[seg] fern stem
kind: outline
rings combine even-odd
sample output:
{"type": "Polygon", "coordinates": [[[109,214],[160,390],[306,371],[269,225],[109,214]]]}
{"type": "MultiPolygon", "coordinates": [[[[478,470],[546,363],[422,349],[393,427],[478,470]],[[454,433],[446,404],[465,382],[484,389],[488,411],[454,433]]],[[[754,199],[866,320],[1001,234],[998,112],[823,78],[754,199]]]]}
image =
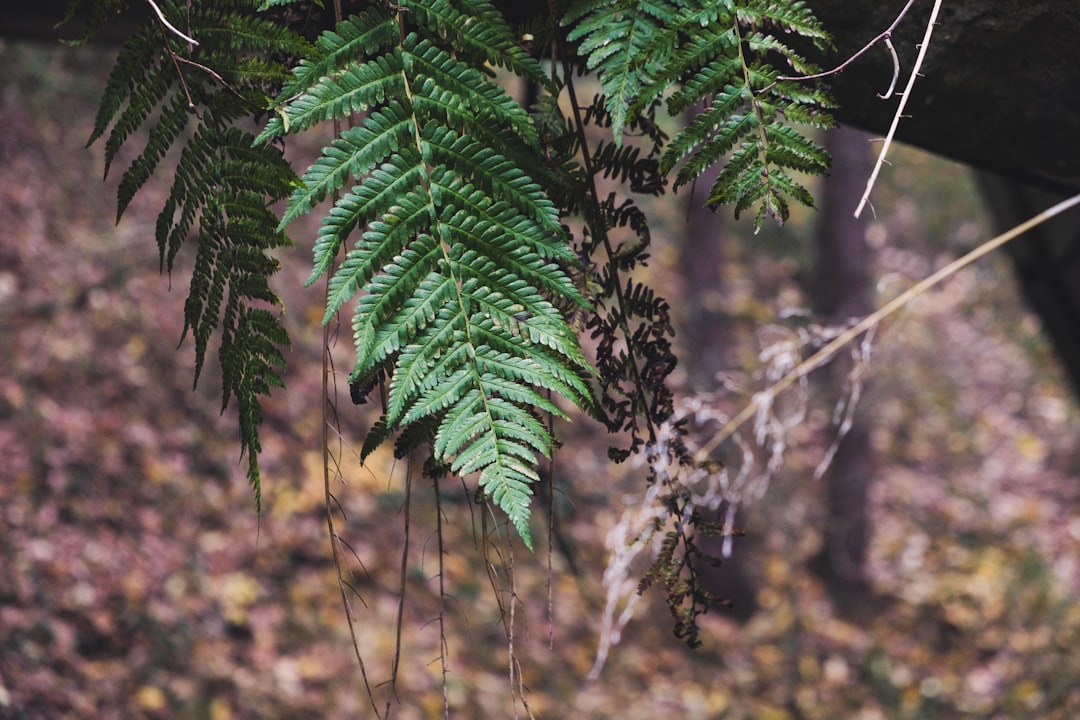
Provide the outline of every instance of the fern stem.
{"type": "MultiPolygon", "coordinates": [[[[760,143],[758,151],[765,179],[766,187],[772,188],[772,183],[767,154],[768,146],[768,140],[765,128],[764,115],[755,93],[749,73],[749,69],[745,54],[743,39],[737,12],[732,15],[733,28],[736,38],[741,69],[745,86],[749,94],[751,106],[757,119],[757,126],[756,131],[759,137],[760,143]]],[[[774,217],[779,221],[779,217],[773,212],[774,217]]],[[[770,202],[767,194],[765,202],[770,202]]]]}
{"type": "Polygon", "coordinates": [[[568,61],[564,61],[564,73],[582,156],[593,206],[592,216],[595,220],[590,226],[594,235],[600,237],[614,278],[613,289],[619,309],[619,325],[624,334],[624,338],[637,392],[636,402],[640,407],[640,413],[645,420],[649,435],[649,443],[656,442],[656,433],[646,397],[645,384],[638,366],[633,334],[627,322],[628,310],[617,267],[614,262],[615,252],[611,244],[607,226],[603,222],[603,216],[595,176],[574,83],[571,69],[568,61]]]}

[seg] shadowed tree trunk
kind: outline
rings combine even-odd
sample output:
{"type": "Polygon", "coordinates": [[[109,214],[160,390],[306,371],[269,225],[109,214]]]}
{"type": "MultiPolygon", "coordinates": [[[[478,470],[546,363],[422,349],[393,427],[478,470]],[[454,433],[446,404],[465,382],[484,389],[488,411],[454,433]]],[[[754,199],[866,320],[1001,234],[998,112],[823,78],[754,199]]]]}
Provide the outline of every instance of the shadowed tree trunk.
{"type": "MultiPolygon", "coordinates": [[[[685,233],[679,242],[678,269],[682,280],[679,305],[681,346],[680,363],[686,374],[686,383],[690,391],[711,391],[717,387],[717,374],[732,368],[730,348],[734,340],[732,322],[723,305],[723,269],[725,261],[726,213],[710,211],[706,205],[708,193],[717,176],[718,168],[713,168],[702,175],[692,187],[675,196],[686,214],[685,233]]],[[[756,588],[748,571],[748,550],[753,538],[736,541],[734,553],[717,567],[706,562],[697,567],[707,590],[728,603],[731,615],[740,620],[748,619],[757,609],[756,588]]],[[[698,537],[698,544],[706,555],[719,558],[722,553],[722,538],[698,537]]],[[[720,523],[724,520],[722,510],[707,519],[720,523]]],[[[736,525],[744,524],[737,518],[736,525]]]]}
{"type": "MultiPolygon", "coordinates": [[[[1074,211],[1051,220],[1004,246],[1012,260],[1022,289],[1032,308],[1042,319],[1043,328],[1053,343],[1075,393],[1080,397],[1080,214],[1074,211]]],[[[1065,198],[1064,193],[1043,190],[989,173],[980,173],[977,178],[998,231],[1005,231],[1065,198]]]]}
{"type": "MultiPolygon", "coordinates": [[[[861,220],[854,218],[852,212],[870,172],[868,137],[864,132],[839,127],[826,135],[826,145],[834,159],[834,165],[820,192],[821,216],[816,239],[817,258],[812,293],[814,303],[823,320],[832,324],[840,324],[872,312],[872,257],[865,239],[868,215],[864,213],[861,220]]],[[[860,605],[868,590],[863,568],[871,532],[868,503],[873,461],[870,420],[864,402],[859,404],[851,428],[842,439],[824,479],[827,516],[824,532],[824,546],[813,564],[840,610],[851,611],[860,605]]],[[[853,367],[851,357],[843,354],[835,359],[829,369],[833,382],[832,396],[843,397],[846,377],[853,367]]]]}

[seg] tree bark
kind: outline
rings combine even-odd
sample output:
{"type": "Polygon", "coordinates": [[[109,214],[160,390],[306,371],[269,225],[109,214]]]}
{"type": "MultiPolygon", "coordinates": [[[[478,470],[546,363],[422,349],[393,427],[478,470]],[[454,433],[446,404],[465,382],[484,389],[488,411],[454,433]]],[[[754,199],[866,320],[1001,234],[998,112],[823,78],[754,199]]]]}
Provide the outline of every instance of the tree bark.
{"type": "MultiPolygon", "coordinates": [[[[832,173],[824,182],[820,193],[821,217],[816,239],[817,259],[812,295],[816,309],[828,323],[841,324],[872,312],[873,279],[871,251],[865,240],[868,215],[859,220],[853,217],[852,208],[861,191],[870,168],[867,137],[864,133],[846,128],[838,128],[827,133],[826,144],[835,161],[832,173]]],[[[841,440],[824,479],[826,515],[822,550],[813,564],[840,610],[846,612],[858,610],[870,589],[863,572],[872,529],[869,513],[869,495],[874,458],[871,443],[871,424],[865,401],[856,406],[854,422],[841,440]]],[[[828,367],[833,387],[832,396],[843,398],[852,363],[848,356],[840,355],[828,367]]]]}
{"type": "MultiPolygon", "coordinates": [[[[1065,191],[1080,191],[1080,149],[1074,139],[1080,132],[1080,42],[1080,3],[1070,0],[950,0],[942,5],[923,65],[898,130],[898,139],[979,168],[1005,174],[1015,179],[1065,191]]],[[[836,113],[842,122],[883,135],[891,123],[899,98],[880,100],[877,95],[886,91],[893,73],[893,63],[884,45],[878,45],[827,82],[840,105],[836,113]]],[[[826,68],[834,67],[891,25],[907,0],[883,0],[874,3],[845,0],[815,0],[810,4],[837,42],[837,51],[817,61],[826,68]]],[[[901,64],[897,91],[902,91],[915,59],[933,2],[917,2],[891,36],[901,64]]]]}
{"type": "MultiPolygon", "coordinates": [[[[942,6],[922,71],[899,128],[898,139],[974,166],[1061,191],[1080,191],[1080,151],[1074,138],[1080,137],[1080,43],[1080,3],[1070,0],[950,0],[942,6]]],[[[893,74],[893,65],[888,53],[881,44],[826,81],[840,104],[836,112],[841,122],[882,135],[889,127],[898,99],[880,100],[893,74]]],[[[814,0],[809,4],[836,40],[836,52],[814,58],[825,68],[833,68],[891,25],[908,0],[814,0]]],[[[0,37],[51,40],[78,35],[78,19],[57,31],[53,27],[63,15],[69,0],[40,0],[4,8],[0,37]]],[[[899,58],[901,90],[911,69],[933,2],[916,2],[891,36],[899,58]]],[[[496,0],[496,4],[514,23],[549,12],[549,0],[496,0]]],[[[124,34],[122,22],[102,40],[113,43],[124,34]]],[[[134,3],[128,17],[146,13],[145,3],[134,3]]],[[[345,1],[345,12],[351,12],[358,4],[345,1]]]]}
{"type": "MultiPolygon", "coordinates": [[[[731,367],[730,348],[733,332],[731,319],[722,307],[723,290],[722,285],[726,223],[724,214],[713,212],[706,205],[709,190],[716,179],[719,168],[714,167],[705,172],[682,197],[686,203],[687,221],[684,234],[679,244],[679,271],[683,282],[680,288],[680,333],[683,339],[680,363],[685,369],[687,385],[692,392],[697,390],[710,391],[717,386],[717,374],[731,367]]],[[[707,590],[723,601],[735,620],[746,621],[757,611],[757,588],[749,570],[753,563],[756,543],[753,538],[747,537],[735,540],[734,552],[717,566],[710,562],[698,564],[697,570],[707,590]]],[[[703,552],[711,558],[721,558],[724,538],[699,535],[696,541],[703,552]]],[[[725,508],[707,515],[707,520],[722,524],[725,508]]],[[[743,512],[738,512],[735,525],[743,527],[743,512]]]]}
{"type": "MultiPolygon", "coordinates": [[[[1011,259],[1021,288],[1031,307],[1041,318],[1044,330],[1054,346],[1076,396],[1080,398],[1080,214],[1074,211],[1057,217],[1037,227],[1004,247],[1011,259]]],[[[989,211],[999,231],[1005,231],[1065,198],[1064,194],[1033,187],[991,173],[980,173],[978,179],[989,211]]]]}
{"type": "MultiPolygon", "coordinates": [[[[1080,53],[1080,3],[1072,0],[951,0],[943,3],[919,78],[915,85],[896,137],[900,140],[1007,178],[1016,188],[1025,183],[1059,195],[1080,192],[1080,53]]],[[[1031,306],[1040,314],[1075,384],[1080,386],[1080,351],[1075,346],[1075,319],[1080,316],[1080,301],[1069,291],[1047,298],[1046,287],[1077,287],[1077,272],[1055,263],[1055,254],[1017,256],[1015,248],[1012,255],[1031,306]]],[[[888,130],[899,98],[879,99],[893,77],[893,61],[881,43],[826,81],[839,104],[835,114],[841,122],[882,135],[888,130]]],[[[836,52],[814,58],[825,68],[834,68],[891,25],[908,0],[811,0],[812,8],[836,40],[836,52]]],[[[68,0],[39,0],[12,4],[3,10],[0,38],[50,40],[78,36],[78,19],[57,31],[53,26],[63,16],[68,0]]],[[[927,0],[915,3],[891,35],[899,60],[898,91],[905,86],[933,4],[927,0]]],[[[513,22],[549,12],[549,0],[495,0],[513,22]]],[[[118,43],[131,24],[122,21],[107,26],[102,42],[118,43]]],[[[133,3],[128,19],[148,11],[146,3],[133,3]]],[[[346,0],[346,13],[357,6],[346,0]]],[[[1027,189],[1016,192],[1033,197],[1027,189]]]]}

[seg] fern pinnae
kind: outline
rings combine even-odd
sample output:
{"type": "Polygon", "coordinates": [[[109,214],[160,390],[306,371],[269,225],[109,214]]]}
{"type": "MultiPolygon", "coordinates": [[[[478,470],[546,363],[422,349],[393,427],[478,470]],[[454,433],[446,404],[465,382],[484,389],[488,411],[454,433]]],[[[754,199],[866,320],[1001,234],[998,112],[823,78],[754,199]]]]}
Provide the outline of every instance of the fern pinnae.
{"type": "Polygon", "coordinates": [[[523,49],[499,11],[487,0],[468,0],[456,2],[449,0],[436,0],[431,2],[415,2],[407,4],[408,10],[416,16],[418,23],[431,27],[436,27],[448,34],[447,44],[494,67],[502,67],[519,77],[535,83],[550,90],[554,89],[550,78],[543,70],[539,62],[523,49]],[[469,32],[462,32],[467,27],[469,32]]]}
{"type": "Polygon", "coordinates": [[[608,0],[601,2],[577,0],[564,16],[563,24],[571,27],[566,39],[578,43],[580,53],[586,56],[586,68],[597,72],[606,97],[606,107],[612,118],[614,142],[619,145],[633,107],[641,107],[641,98],[667,60],[667,54],[657,40],[665,35],[664,31],[675,19],[684,3],[679,0],[608,0]]]}
{"type": "MultiPolygon", "coordinates": [[[[338,250],[355,227],[371,223],[383,213],[383,221],[379,229],[400,226],[400,218],[419,215],[419,221],[434,219],[429,202],[417,192],[422,180],[422,168],[417,164],[387,162],[370,174],[364,182],[342,196],[324,219],[319,231],[314,250],[315,258],[314,269],[306,284],[310,285],[329,269],[338,250]],[[387,213],[395,204],[400,210],[395,214],[387,213]]],[[[397,248],[403,247],[409,236],[398,237],[386,232],[387,242],[396,239],[397,248]]],[[[337,303],[332,307],[328,306],[324,321],[328,321],[341,305],[337,303]]],[[[378,267],[371,263],[366,271],[362,265],[354,269],[366,272],[368,278],[378,267]]],[[[348,268],[339,268],[338,276],[354,270],[351,264],[348,268]]],[[[373,227],[370,238],[379,239],[379,232],[373,227]]],[[[407,231],[414,226],[407,222],[401,229],[407,231]]],[[[390,244],[388,252],[395,253],[395,246],[390,244]]]]}
{"type": "Polygon", "coordinates": [[[304,101],[304,96],[351,63],[358,63],[395,41],[398,32],[397,23],[394,17],[378,6],[368,6],[357,15],[344,20],[331,31],[324,31],[292,70],[292,80],[285,83],[272,107],[283,109],[286,115],[271,117],[257,141],[261,142],[291,132],[303,131],[307,126],[293,126],[296,111],[315,101],[310,97],[304,101]]]}
{"type": "Polygon", "coordinates": [[[431,223],[431,208],[413,196],[407,196],[400,199],[401,203],[393,215],[389,215],[383,220],[371,222],[369,231],[364,234],[353,249],[348,252],[329,283],[324,322],[328,322],[340,309],[347,302],[370,281],[379,268],[387,265],[401,250],[409,239],[431,223]]]}
{"type": "Polygon", "coordinates": [[[425,148],[436,147],[439,160],[458,174],[474,178],[487,196],[515,204],[516,209],[555,236],[562,232],[556,209],[541,187],[514,163],[490,148],[466,136],[455,135],[450,129],[432,125],[424,130],[425,148]]]}
{"type": "Polygon", "coordinates": [[[179,95],[174,97],[172,103],[162,109],[158,122],[150,131],[144,150],[132,163],[122,176],[117,190],[117,218],[121,216],[137,192],[152,176],[158,164],[186,127],[191,114],[186,99],[179,95]]]}
{"type": "MultiPolygon", "coordinates": [[[[362,125],[347,129],[327,147],[323,149],[323,155],[305,172],[282,217],[279,227],[284,228],[300,214],[310,211],[330,193],[345,186],[349,176],[362,179],[384,158],[391,156],[410,138],[412,120],[396,101],[392,101],[386,109],[373,112],[365,118],[362,125]]],[[[327,268],[321,268],[320,276],[327,268]]]]}
{"type": "Polygon", "coordinates": [[[435,434],[433,440],[433,451],[437,457],[454,457],[465,446],[473,441],[486,428],[486,420],[480,412],[484,403],[479,389],[471,388],[447,413],[435,434]]]}
{"type": "Polygon", "coordinates": [[[431,286],[437,276],[430,270],[442,255],[442,249],[437,240],[429,234],[419,234],[406,249],[367,284],[365,293],[356,304],[353,321],[353,331],[357,355],[356,366],[351,377],[356,377],[388,359],[410,340],[413,333],[420,329],[415,322],[411,325],[391,322],[396,318],[401,322],[409,319],[423,321],[425,316],[416,314],[413,309],[431,298],[431,286]],[[426,279],[427,287],[421,288],[426,279]]]}

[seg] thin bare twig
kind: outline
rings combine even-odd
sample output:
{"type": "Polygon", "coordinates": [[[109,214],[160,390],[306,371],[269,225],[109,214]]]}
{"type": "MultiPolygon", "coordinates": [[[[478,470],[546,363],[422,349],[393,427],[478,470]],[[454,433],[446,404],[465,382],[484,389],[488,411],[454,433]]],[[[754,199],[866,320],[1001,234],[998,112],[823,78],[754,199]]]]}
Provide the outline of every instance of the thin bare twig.
{"type": "Polygon", "coordinates": [[[765,402],[775,397],[825,363],[841,349],[928,290],[972,263],[1040,224],[1080,204],[1080,193],[1052,206],[1024,222],[984,243],[974,250],[952,262],[911,287],[878,310],[868,316],[837,337],[801,363],[769,388],[755,395],[742,411],[726,423],[722,429],[696,452],[694,457],[695,463],[703,463],[710,457],[710,453],[731,437],[741,426],[754,417],[765,402]]]}
{"type": "Polygon", "coordinates": [[[445,601],[446,597],[445,586],[444,542],[442,525],[443,513],[441,505],[441,498],[438,478],[434,476],[432,480],[434,493],[436,516],[436,529],[438,561],[439,595],[439,611],[438,620],[440,649],[439,654],[441,670],[444,713],[444,719],[449,720],[450,716],[448,693],[448,646],[445,629],[445,601]]]}
{"type": "Polygon", "coordinates": [[[875,37],[859,50],[839,65],[829,70],[810,75],[792,76],[779,76],[776,81],[801,81],[818,79],[840,73],[877,43],[890,38],[892,33],[917,0],[909,0],[888,28],[875,37]]]}
{"type": "MultiPolygon", "coordinates": [[[[333,505],[336,501],[331,491],[331,459],[336,464],[329,447],[332,427],[336,429],[337,420],[331,393],[330,380],[334,377],[334,394],[336,394],[336,380],[330,348],[331,323],[324,325],[323,338],[322,381],[323,408],[322,415],[322,435],[324,492],[326,519],[332,551],[333,560],[353,648],[367,696],[376,718],[381,718],[366,671],[366,667],[360,649],[355,626],[355,617],[347,588],[355,593],[355,589],[345,578],[344,563],[341,556],[341,540],[335,528],[333,510],[333,505]]],[[[327,292],[329,292],[329,281],[332,274],[327,275],[327,292]]]]}
{"type": "Polygon", "coordinates": [[[167,36],[164,28],[158,25],[158,29],[161,34],[165,48],[165,50],[174,66],[178,80],[185,95],[189,109],[195,111],[196,107],[189,88],[178,61],[181,59],[172,49],[169,45],[167,36]]]}
{"type": "Polygon", "coordinates": [[[862,211],[868,201],[871,192],[887,154],[903,113],[905,107],[910,97],[928,48],[942,0],[935,0],[934,4],[919,51],[905,90],[902,95],[891,125],[862,197],[854,213],[854,217],[860,217],[862,211]]]}
{"type": "Polygon", "coordinates": [[[198,46],[198,42],[178,29],[169,22],[154,0],[146,0],[149,4],[162,24],[170,31],[191,45],[198,46]]]}
{"type": "Polygon", "coordinates": [[[896,85],[899,79],[900,65],[899,59],[890,36],[884,37],[884,42],[892,60],[893,64],[893,74],[888,90],[883,94],[878,94],[880,99],[887,100],[894,94],[896,85]]]}
{"type": "Polygon", "coordinates": [[[188,65],[208,74],[245,103],[249,105],[253,110],[257,111],[261,109],[253,103],[228,82],[218,73],[212,69],[200,63],[178,55],[173,54],[174,62],[179,62],[188,65]]]}
{"type": "Polygon", "coordinates": [[[410,455],[406,468],[404,507],[403,545],[401,554],[398,605],[395,621],[395,646],[389,683],[389,695],[386,705],[386,714],[389,718],[392,701],[397,700],[397,683],[401,657],[401,649],[403,630],[403,618],[407,592],[408,562],[410,539],[411,494],[412,472],[412,460],[410,455]]]}

